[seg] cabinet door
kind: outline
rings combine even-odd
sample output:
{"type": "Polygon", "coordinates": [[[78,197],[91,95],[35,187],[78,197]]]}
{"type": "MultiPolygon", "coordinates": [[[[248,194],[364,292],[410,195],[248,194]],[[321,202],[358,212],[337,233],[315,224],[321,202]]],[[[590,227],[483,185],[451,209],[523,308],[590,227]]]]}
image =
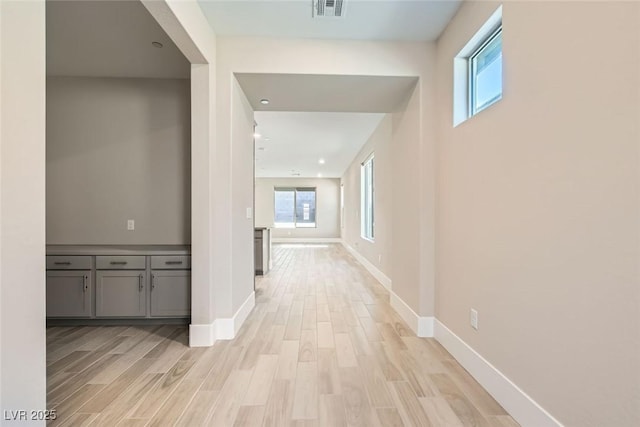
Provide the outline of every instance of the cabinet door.
{"type": "Polygon", "coordinates": [[[152,272],[151,296],[151,316],[189,316],[191,303],[191,278],[190,271],[181,270],[155,271],[152,272]]]}
{"type": "Polygon", "coordinates": [[[91,270],[79,271],[47,271],[46,277],[46,316],[52,318],[87,317],[91,317],[91,297],[92,291],[91,274],[91,270]]]}
{"type": "Polygon", "coordinates": [[[146,279],[146,275],[144,271],[125,271],[111,270],[109,271],[97,271],[96,276],[96,315],[100,317],[144,317],[146,314],[146,294],[145,289],[146,279]]]}

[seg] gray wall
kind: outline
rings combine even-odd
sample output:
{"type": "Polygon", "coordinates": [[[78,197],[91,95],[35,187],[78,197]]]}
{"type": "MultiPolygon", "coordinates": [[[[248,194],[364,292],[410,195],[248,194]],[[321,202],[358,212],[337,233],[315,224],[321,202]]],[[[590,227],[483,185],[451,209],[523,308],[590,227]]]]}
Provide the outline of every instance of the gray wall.
{"type": "Polygon", "coordinates": [[[93,78],[77,78],[49,77],[47,81],[47,244],[190,244],[190,80],[168,79],[93,78]],[[127,231],[127,219],[135,219],[135,231],[127,231]]]}

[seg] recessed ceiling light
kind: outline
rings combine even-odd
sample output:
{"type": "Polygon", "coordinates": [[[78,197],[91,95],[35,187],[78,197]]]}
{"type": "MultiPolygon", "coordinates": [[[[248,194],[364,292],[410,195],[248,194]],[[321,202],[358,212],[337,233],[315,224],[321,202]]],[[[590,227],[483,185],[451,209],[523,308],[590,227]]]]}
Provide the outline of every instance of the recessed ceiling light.
{"type": "Polygon", "coordinates": [[[163,44],[159,42],[155,41],[153,41],[152,43],[152,47],[153,46],[157,48],[162,48],[163,46],[163,44]]]}
{"type": "Polygon", "coordinates": [[[267,105],[271,102],[267,99],[261,99],[260,102],[263,105],[267,105]]]}
{"type": "Polygon", "coordinates": [[[321,158],[318,160],[319,165],[320,164],[325,164],[325,159],[321,158]]]}
{"type": "Polygon", "coordinates": [[[254,138],[260,138],[261,136],[262,135],[258,133],[254,133],[254,138]]]}
{"type": "Polygon", "coordinates": [[[319,178],[323,177],[322,176],[322,173],[318,173],[317,176],[319,178]]]}

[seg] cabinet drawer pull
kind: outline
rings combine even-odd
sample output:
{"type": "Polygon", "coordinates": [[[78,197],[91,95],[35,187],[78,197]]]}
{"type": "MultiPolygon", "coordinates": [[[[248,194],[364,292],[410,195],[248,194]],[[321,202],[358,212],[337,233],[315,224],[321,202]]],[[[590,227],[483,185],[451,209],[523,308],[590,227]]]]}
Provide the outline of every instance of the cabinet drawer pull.
{"type": "Polygon", "coordinates": [[[83,276],[83,292],[85,292],[88,290],[88,286],[87,279],[88,281],[88,276],[84,275],[86,276],[83,276]]]}
{"type": "Polygon", "coordinates": [[[58,261],[54,262],[54,265],[69,265],[73,264],[69,261],[58,261]]]}
{"type": "Polygon", "coordinates": [[[150,276],[152,277],[151,282],[151,290],[153,291],[155,287],[155,275],[150,276]]]}
{"type": "Polygon", "coordinates": [[[141,273],[139,276],[139,292],[142,292],[144,286],[143,283],[143,276],[141,273]]]}
{"type": "Polygon", "coordinates": [[[179,265],[183,264],[183,261],[166,261],[165,264],[168,265],[179,265]]]}
{"type": "Polygon", "coordinates": [[[111,260],[110,265],[125,265],[129,262],[125,261],[112,261],[111,260]]]}

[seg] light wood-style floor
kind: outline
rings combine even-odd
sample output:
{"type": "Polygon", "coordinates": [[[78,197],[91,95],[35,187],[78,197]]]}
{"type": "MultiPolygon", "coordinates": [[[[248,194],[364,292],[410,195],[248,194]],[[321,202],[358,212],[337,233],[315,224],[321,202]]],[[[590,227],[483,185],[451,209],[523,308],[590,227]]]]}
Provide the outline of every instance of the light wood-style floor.
{"type": "Polygon", "coordinates": [[[52,327],[47,329],[47,408],[57,410],[58,418],[49,425],[80,426],[199,426],[290,426],[475,426],[510,427],[518,425],[435,340],[416,337],[390,306],[388,292],[339,245],[275,245],[275,268],[257,283],[255,308],[234,340],[218,342],[211,348],[188,348],[186,326],[80,327],[52,327]]]}

